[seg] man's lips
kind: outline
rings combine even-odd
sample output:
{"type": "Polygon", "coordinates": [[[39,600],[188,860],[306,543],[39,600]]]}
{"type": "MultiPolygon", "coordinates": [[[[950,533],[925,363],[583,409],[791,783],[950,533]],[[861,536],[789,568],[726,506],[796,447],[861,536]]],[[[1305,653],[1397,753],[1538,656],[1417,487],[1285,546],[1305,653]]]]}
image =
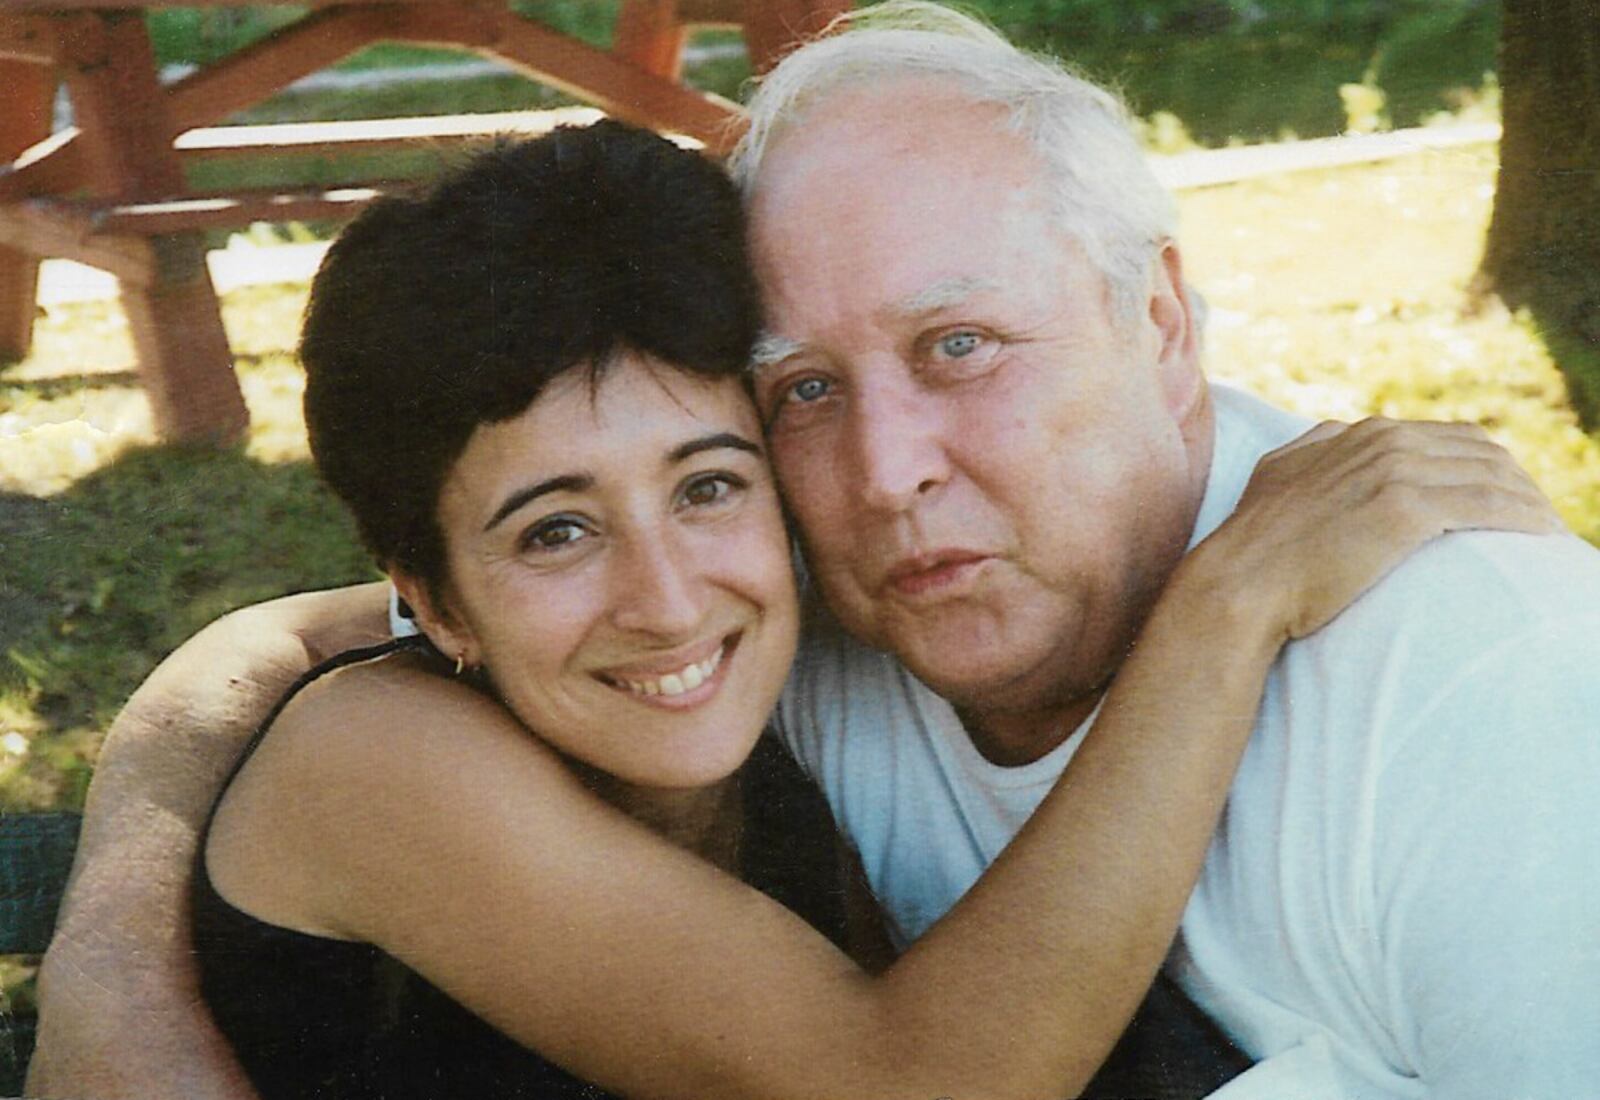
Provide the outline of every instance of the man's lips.
{"type": "Polygon", "coordinates": [[[967,580],[975,574],[990,555],[964,550],[943,550],[902,559],[890,568],[885,578],[885,586],[897,595],[911,597],[937,594],[967,580]]]}

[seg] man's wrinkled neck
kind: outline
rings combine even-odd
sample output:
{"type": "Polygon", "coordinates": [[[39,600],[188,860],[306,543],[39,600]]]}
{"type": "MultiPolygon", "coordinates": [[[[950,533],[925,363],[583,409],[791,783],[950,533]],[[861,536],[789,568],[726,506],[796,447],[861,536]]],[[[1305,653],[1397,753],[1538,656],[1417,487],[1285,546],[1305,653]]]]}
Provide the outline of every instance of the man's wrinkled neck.
{"type": "Polygon", "coordinates": [[[984,759],[999,767],[1020,767],[1034,763],[1064,743],[1095,710],[1107,689],[1103,686],[1090,693],[1076,698],[1061,706],[1029,712],[957,712],[972,744],[984,759]]]}

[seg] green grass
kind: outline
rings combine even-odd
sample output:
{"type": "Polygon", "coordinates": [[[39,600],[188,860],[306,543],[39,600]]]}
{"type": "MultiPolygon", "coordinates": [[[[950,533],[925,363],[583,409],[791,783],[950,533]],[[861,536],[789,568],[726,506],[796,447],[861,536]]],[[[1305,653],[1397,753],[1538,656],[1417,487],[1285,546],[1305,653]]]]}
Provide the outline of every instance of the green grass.
{"type": "Polygon", "coordinates": [[[367,579],[375,575],[343,511],[320,484],[307,459],[298,405],[303,376],[288,352],[304,300],[304,288],[266,288],[230,295],[225,312],[254,424],[246,447],[220,451],[154,445],[146,402],[128,371],[130,355],[118,309],[108,304],[73,305],[46,316],[34,356],[0,377],[0,665],[0,808],[37,808],[80,804],[102,732],[129,693],[163,655],[207,622],[231,608],[294,590],[367,579]]]}
{"type": "MultiPolygon", "coordinates": [[[[79,802],[104,728],[122,701],[161,656],[205,622],[231,607],[290,591],[372,576],[348,523],[309,470],[298,406],[302,375],[291,358],[305,287],[252,288],[228,296],[224,312],[254,424],[244,448],[223,453],[155,446],[120,310],[108,303],[50,308],[30,359],[0,372],[0,807],[74,806],[79,802]]],[[[1577,532],[1600,544],[1600,443],[1577,428],[1561,377],[1530,321],[1491,307],[1470,313],[1465,288],[1476,262],[1492,196],[1493,150],[1477,149],[1211,189],[1182,198],[1188,276],[1205,291],[1213,310],[1207,369],[1289,407],[1320,416],[1386,415],[1469,419],[1484,424],[1526,464],[1577,532]]]]}

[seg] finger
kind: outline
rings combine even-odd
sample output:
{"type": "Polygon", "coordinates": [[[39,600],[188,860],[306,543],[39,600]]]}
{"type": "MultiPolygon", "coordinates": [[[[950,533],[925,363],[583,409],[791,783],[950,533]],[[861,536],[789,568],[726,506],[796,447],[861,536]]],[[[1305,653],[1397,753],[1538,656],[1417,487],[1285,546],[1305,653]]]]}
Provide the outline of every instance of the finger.
{"type": "Polygon", "coordinates": [[[1304,482],[1310,470],[1347,476],[1370,463],[1381,463],[1381,469],[1399,477],[1404,471],[1404,464],[1413,456],[1444,456],[1497,455],[1509,463],[1509,458],[1477,425],[1447,422],[1414,422],[1371,418],[1352,425],[1324,421],[1287,445],[1265,455],[1258,467],[1265,477],[1304,482]]]}
{"type": "Polygon", "coordinates": [[[1261,461],[1265,461],[1335,437],[1347,430],[1351,425],[1343,421],[1327,420],[1319,423],[1289,442],[1265,454],[1261,461]]]}
{"type": "Polygon", "coordinates": [[[1408,552],[1429,539],[1445,532],[1472,529],[1497,529],[1540,534],[1560,529],[1559,521],[1547,499],[1535,489],[1519,483],[1493,483],[1470,479],[1457,483],[1441,482],[1429,485],[1389,484],[1375,494],[1371,506],[1354,512],[1352,518],[1366,529],[1376,544],[1408,552]]]}
{"type": "Polygon", "coordinates": [[[1440,491],[1438,504],[1441,526],[1447,531],[1491,529],[1541,534],[1563,531],[1566,527],[1547,498],[1533,486],[1496,486],[1469,484],[1440,491]]]}
{"type": "Polygon", "coordinates": [[[1329,454],[1370,455],[1496,455],[1508,462],[1513,461],[1505,450],[1492,440],[1482,428],[1474,424],[1442,422],[1409,422],[1369,420],[1353,426],[1325,449],[1329,454]]]}
{"type": "Polygon", "coordinates": [[[1406,437],[1411,445],[1398,445],[1394,438],[1324,454],[1311,473],[1301,469],[1292,461],[1267,473],[1273,479],[1292,479],[1292,483],[1306,488],[1331,482],[1356,494],[1381,491],[1389,485],[1423,487],[1477,482],[1539,493],[1530,476],[1501,448],[1492,442],[1467,436],[1440,436],[1425,445],[1416,445],[1420,437],[1413,433],[1406,437]]]}

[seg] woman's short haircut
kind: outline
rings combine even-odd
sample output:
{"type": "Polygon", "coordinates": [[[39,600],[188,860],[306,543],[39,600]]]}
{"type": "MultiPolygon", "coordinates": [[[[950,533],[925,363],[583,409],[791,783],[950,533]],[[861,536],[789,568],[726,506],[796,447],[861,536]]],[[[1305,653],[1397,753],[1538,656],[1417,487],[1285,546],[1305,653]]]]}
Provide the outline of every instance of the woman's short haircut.
{"type": "Polygon", "coordinates": [[[759,303],[747,257],[738,195],[722,171],[702,156],[645,131],[604,120],[585,128],[561,128],[535,139],[503,142],[472,158],[418,196],[380,198],[349,226],[333,245],[314,282],[299,351],[307,372],[305,412],[311,448],[322,477],[353,512],[365,543],[384,567],[400,567],[436,587],[446,574],[445,541],[436,517],[441,486],[476,428],[522,414],[552,379],[572,369],[601,373],[621,351],[643,353],[678,368],[713,376],[742,376],[759,326],[759,303]]]}
{"type": "Polygon", "coordinates": [[[1176,210],[1170,195],[1151,173],[1133,133],[1129,112],[1117,96],[1070,71],[1061,61],[1021,51],[984,23],[945,6],[920,0],[891,0],[842,15],[824,36],[791,53],[760,82],[749,105],[750,125],[730,159],[730,171],[747,197],[758,185],[762,161],[770,143],[833,93],[868,82],[879,86],[900,76],[948,80],[975,103],[1003,107],[1010,128],[1025,139],[1041,160],[1047,197],[1059,226],[1082,246],[1109,283],[1113,301],[1125,312],[1143,301],[1150,264],[1161,244],[1176,232],[1176,210]]]}

